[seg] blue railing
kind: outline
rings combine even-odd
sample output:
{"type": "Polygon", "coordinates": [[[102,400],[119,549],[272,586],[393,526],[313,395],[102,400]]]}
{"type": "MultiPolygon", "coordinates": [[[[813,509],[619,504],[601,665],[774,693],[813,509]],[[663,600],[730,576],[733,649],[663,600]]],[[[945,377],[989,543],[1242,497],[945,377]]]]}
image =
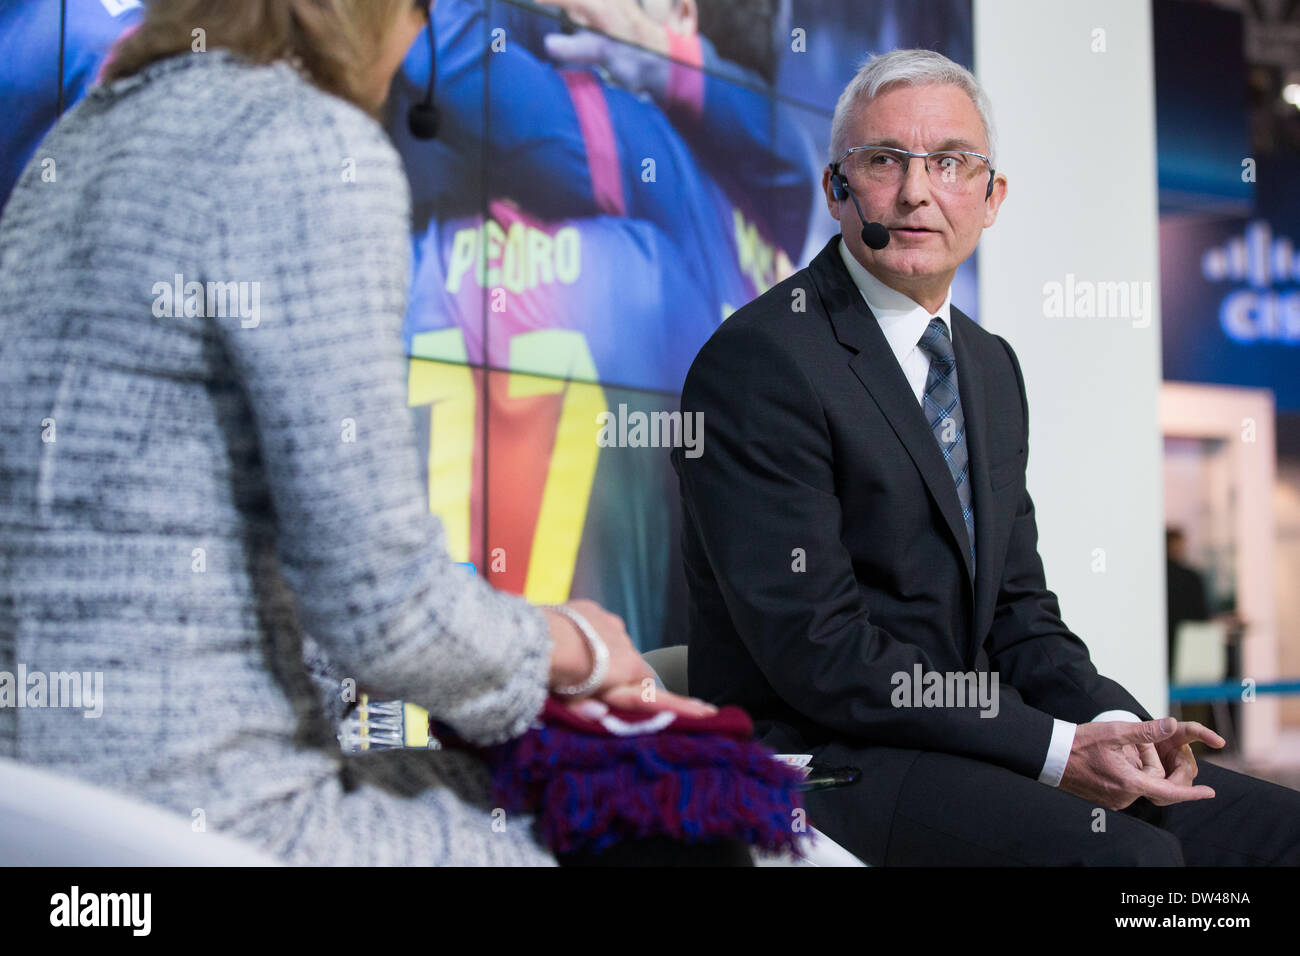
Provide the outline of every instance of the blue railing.
{"type": "MultiPolygon", "coordinates": [[[[1223,683],[1175,685],[1169,687],[1169,697],[1171,702],[1210,702],[1218,700],[1234,701],[1240,700],[1243,686],[1240,681],[1223,683]]],[[[1300,694],[1300,680],[1287,680],[1265,683],[1254,684],[1254,694],[1300,694]]]]}

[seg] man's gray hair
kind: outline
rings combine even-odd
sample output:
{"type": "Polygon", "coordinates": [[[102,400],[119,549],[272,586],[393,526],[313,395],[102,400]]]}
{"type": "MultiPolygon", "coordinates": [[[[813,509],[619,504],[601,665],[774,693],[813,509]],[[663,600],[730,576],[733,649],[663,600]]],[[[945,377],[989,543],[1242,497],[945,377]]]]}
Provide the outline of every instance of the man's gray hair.
{"type": "Polygon", "coordinates": [[[901,49],[874,56],[865,61],[839,97],[832,121],[829,162],[836,162],[851,145],[847,141],[849,124],[855,112],[872,99],[894,87],[950,84],[959,87],[970,97],[982,121],[988,143],[990,163],[994,165],[995,137],[990,100],[971,72],[938,52],[922,49],[901,49]]]}

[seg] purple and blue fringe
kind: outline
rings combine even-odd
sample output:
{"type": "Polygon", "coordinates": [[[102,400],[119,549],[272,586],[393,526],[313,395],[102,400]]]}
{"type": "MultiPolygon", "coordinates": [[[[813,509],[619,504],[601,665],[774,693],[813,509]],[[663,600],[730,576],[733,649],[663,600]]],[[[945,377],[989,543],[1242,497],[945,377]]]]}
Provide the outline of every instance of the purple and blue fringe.
{"type": "Polygon", "coordinates": [[[597,852],[624,840],[663,835],[687,843],[724,838],[738,839],[768,853],[788,852],[801,858],[796,822],[801,819],[800,772],[772,758],[769,750],[753,740],[740,741],[717,734],[649,734],[629,737],[595,736],[548,725],[484,752],[491,768],[493,802],[509,811],[535,813],[540,837],[556,854],[585,850],[597,852]]]}

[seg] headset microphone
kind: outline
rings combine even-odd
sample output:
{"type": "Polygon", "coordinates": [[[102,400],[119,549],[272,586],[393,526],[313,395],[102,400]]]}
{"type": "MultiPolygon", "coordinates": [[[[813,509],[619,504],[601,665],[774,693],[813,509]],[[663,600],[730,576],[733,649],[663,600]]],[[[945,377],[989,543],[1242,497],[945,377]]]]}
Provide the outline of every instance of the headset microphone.
{"type": "Polygon", "coordinates": [[[864,244],[872,250],[880,250],[889,244],[891,238],[887,229],[880,222],[867,222],[861,210],[860,206],[847,181],[838,171],[833,171],[830,181],[833,197],[841,201],[847,197],[851,200],[857,212],[862,223],[861,238],[864,244]]]}
{"type": "MultiPolygon", "coordinates": [[[[880,250],[889,244],[891,238],[887,229],[879,222],[864,222],[860,235],[864,244],[872,250],[880,250]]],[[[853,202],[856,209],[858,205],[855,197],[853,202]]],[[[859,207],[858,212],[861,220],[862,214],[859,207]]]]}
{"type": "Polygon", "coordinates": [[[424,98],[411,106],[408,112],[408,127],[415,138],[423,140],[431,140],[437,137],[439,122],[438,111],[434,102],[434,91],[436,72],[436,50],[432,19],[432,11],[429,9],[426,30],[430,54],[429,74],[424,98]]]}

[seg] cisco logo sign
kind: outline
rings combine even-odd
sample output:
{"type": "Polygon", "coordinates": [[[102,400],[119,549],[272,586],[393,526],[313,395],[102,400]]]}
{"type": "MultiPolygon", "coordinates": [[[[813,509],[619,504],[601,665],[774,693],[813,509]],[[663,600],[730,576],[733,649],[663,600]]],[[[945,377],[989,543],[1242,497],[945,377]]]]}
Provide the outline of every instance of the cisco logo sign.
{"type": "Polygon", "coordinates": [[[1202,257],[1202,272],[1211,281],[1245,282],[1249,287],[1232,292],[1223,299],[1219,312],[1221,327],[1232,340],[1245,343],[1268,342],[1300,344],[1300,255],[1291,239],[1284,236],[1274,237],[1268,223],[1262,220],[1248,222],[1243,235],[1230,239],[1223,246],[1208,249],[1202,257]]]}

